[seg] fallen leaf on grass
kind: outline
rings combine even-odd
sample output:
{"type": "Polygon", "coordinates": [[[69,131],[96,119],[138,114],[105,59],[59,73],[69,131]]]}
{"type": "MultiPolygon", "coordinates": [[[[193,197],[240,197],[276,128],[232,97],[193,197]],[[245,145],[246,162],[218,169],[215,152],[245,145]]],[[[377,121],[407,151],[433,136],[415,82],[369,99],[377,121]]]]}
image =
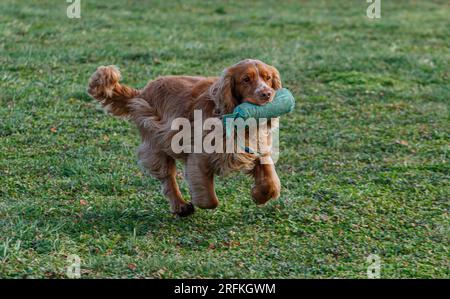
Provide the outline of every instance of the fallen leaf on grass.
{"type": "Polygon", "coordinates": [[[131,263],[129,264],[128,265],[128,269],[133,270],[131,271],[135,271],[137,267],[136,264],[132,263],[131,263]]]}
{"type": "Polygon", "coordinates": [[[313,220],[317,222],[321,221],[326,222],[329,220],[329,216],[324,214],[319,214],[321,215],[315,215],[313,216],[313,220]]]}
{"type": "Polygon", "coordinates": [[[409,145],[407,141],[401,140],[396,140],[395,143],[405,146],[408,146],[409,145]]]}

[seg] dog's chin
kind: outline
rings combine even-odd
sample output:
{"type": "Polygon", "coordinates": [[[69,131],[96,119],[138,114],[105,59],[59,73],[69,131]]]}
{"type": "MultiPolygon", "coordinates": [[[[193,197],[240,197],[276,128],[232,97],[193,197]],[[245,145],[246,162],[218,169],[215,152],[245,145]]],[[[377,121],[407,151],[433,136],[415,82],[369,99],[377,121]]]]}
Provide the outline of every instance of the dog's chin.
{"type": "Polygon", "coordinates": [[[261,106],[265,105],[273,100],[273,97],[272,97],[268,99],[263,99],[249,98],[245,98],[244,97],[243,102],[247,102],[256,105],[261,106]]]}
{"type": "Polygon", "coordinates": [[[272,102],[274,97],[270,97],[269,99],[263,100],[261,105],[266,105],[268,103],[272,102]]]}

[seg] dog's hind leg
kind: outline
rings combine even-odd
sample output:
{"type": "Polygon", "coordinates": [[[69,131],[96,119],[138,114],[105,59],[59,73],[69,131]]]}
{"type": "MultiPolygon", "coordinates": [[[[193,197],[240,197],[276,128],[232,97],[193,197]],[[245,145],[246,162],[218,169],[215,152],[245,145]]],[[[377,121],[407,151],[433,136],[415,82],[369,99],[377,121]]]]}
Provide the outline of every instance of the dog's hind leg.
{"type": "Polygon", "coordinates": [[[191,200],[194,205],[201,208],[208,209],[213,209],[217,207],[219,202],[215,193],[214,184],[214,175],[213,171],[209,168],[207,163],[202,163],[204,162],[200,156],[197,157],[195,154],[191,154],[188,158],[186,162],[185,169],[185,178],[188,182],[191,195],[191,200]]]}
{"type": "Polygon", "coordinates": [[[182,217],[190,215],[194,212],[194,207],[192,203],[188,203],[183,199],[176,180],[176,164],[174,159],[167,155],[161,152],[155,152],[149,147],[141,146],[139,153],[139,162],[151,175],[159,179],[162,185],[162,191],[164,195],[169,201],[170,207],[172,213],[182,217]]]}
{"type": "Polygon", "coordinates": [[[165,178],[160,179],[162,184],[163,193],[169,201],[171,208],[171,212],[181,217],[189,216],[190,214],[194,213],[194,208],[193,204],[189,202],[189,203],[184,200],[181,195],[178,185],[176,181],[175,175],[171,175],[165,178]]]}

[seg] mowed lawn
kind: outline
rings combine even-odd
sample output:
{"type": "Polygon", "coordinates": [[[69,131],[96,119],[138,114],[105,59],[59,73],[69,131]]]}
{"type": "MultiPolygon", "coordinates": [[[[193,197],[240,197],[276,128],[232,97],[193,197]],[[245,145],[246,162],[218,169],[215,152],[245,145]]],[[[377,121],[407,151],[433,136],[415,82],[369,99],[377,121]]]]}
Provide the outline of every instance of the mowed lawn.
{"type": "MultiPolygon", "coordinates": [[[[369,254],[381,257],[381,278],[449,278],[449,156],[450,126],[449,113],[450,9],[447,1],[382,1],[382,19],[372,20],[366,17],[367,1],[81,1],[81,20],[66,17],[66,1],[23,1],[1,0],[0,8],[0,278],[65,278],[70,255],[75,254],[81,258],[81,276],[88,278],[130,277],[179,278],[366,278],[369,254]],[[282,184],[282,197],[262,207],[255,206],[250,197],[251,178],[238,174],[216,180],[220,207],[214,211],[200,210],[187,219],[172,216],[157,181],[143,174],[137,164],[135,150],[139,143],[139,135],[131,123],[106,115],[86,93],[86,85],[90,75],[99,65],[115,64],[121,68],[125,84],[142,88],[148,80],[168,74],[219,75],[224,68],[245,58],[258,58],[279,68],[284,84],[296,95],[297,105],[294,112],[282,118],[280,136],[281,152],[277,167],[282,184]]],[[[184,196],[188,198],[187,185],[179,179],[184,196]]]]}

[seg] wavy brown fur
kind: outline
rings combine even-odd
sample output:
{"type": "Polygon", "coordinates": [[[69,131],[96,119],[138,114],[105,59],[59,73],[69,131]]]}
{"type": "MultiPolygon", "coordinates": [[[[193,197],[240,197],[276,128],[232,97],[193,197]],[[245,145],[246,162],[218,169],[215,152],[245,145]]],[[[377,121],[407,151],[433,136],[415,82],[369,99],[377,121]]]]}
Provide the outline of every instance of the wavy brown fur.
{"type": "Polygon", "coordinates": [[[97,100],[111,113],[117,116],[127,116],[129,113],[129,109],[128,105],[130,100],[138,95],[139,91],[125,85],[120,84],[121,75],[116,66],[100,66],[97,70],[91,77],[89,81],[88,93],[97,100]]]}
{"type": "Polygon", "coordinates": [[[276,89],[282,88],[278,70],[257,60],[245,60],[226,69],[220,77],[165,76],[149,82],[145,88],[138,90],[119,83],[120,73],[115,66],[103,66],[98,68],[89,81],[88,93],[97,100],[113,115],[129,118],[135,123],[141,133],[142,143],[138,151],[139,161],[148,173],[160,180],[163,187],[163,192],[170,202],[172,212],[182,216],[190,215],[194,210],[193,205],[202,208],[215,208],[219,204],[214,188],[214,174],[224,175],[230,172],[240,170],[255,176],[255,184],[251,193],[255,202],[259,205],[273,198],[278,198],[280,191],[280,183],[273,165],[262,164],[256,155],[244,153],[185,153],[177,154],[172,151],[171,141],[176,131],[171,130],[172,121],[180,116],[192,120],[195,109],[202,110],[203,121],[210,117],[218,117],[233,110],[235,106],[246,100],[258,104],[263,104],[272,98],[276,89]],[[189,184],[192,204],[183,199],[176,180],[176,160],[182,160],[185,166],[185,178],[189,184]],[[251,78],[247,83],[246,77],[251,78]]]}

